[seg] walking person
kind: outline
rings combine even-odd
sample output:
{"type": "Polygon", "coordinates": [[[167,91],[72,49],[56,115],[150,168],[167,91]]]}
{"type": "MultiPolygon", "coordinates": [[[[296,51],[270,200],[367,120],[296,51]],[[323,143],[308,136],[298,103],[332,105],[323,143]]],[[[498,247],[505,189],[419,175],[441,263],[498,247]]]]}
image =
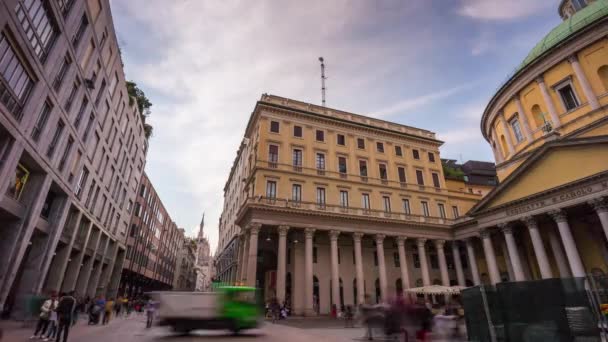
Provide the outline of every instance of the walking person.
{"type": "Polygon", "coordinates": [[[103,321],[103,325],[105,325],[109,323],[112,313],[114,305],[114,302],[112,298],[111,298],[105,303],[105,307],[103,321]]]}
{"type": "Polygon", "coordinates": [[[58,342],[67,342],[68,338],[69,331],[72,323],[73,315],[76,305],[76,300],[74,296],[74,291],[72,291],[67,294],[63,294],[60,299],[57,308],[58,324],[58,328],[56,340],[58,342]],[[63,340],[61,339],[63,335],[63,340]]]}
{"type": "Polygon", "coordinates": [[[149,299],[147,303],[145,308],[146,312],[146,319],[147,317],[146,324],[146,328],[151,328],[152,326],[154,315],[156,308],[155,303],[151,300],[153,299],[149,299]]]}
{"type": "Polygon", "coordinates": [[[51,312],[53,308],[53,305],[56,301],[56,295],[53,294],[50,298],[44,301],[40,309],[39,319],[34,333],[30,338],[31,339],[42,338],[46,331],[49,325],[51,312]]]}
{"type": "Polygon", "coordinates": [[[49,330],[46,337],[42,340],[45,341],[53,340],[55,339],[58,328],[58,319],[57,312],[56,310],[58,305],[58,301],[55,296],[55,298],[52,304],[49,321],[49,330]]]}

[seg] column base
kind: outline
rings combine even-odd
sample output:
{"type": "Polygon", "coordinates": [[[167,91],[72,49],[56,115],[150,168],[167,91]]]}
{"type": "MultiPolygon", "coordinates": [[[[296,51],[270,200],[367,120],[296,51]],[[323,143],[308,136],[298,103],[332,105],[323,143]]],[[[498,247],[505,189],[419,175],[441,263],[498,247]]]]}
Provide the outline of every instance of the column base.
{"type": "Polygon", "coordinates": [[[310,317],[317,316],[317,313],[313,310],[315,309],[310,308],[306,308],[308,309],[305,309],[304,314],[305,317],[310,317]]]}

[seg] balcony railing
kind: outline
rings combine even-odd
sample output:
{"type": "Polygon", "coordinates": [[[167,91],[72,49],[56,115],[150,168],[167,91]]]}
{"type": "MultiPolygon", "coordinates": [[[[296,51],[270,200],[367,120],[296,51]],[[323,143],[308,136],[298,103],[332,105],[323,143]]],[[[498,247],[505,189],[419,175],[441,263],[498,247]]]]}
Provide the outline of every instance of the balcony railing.
{"type": "Polygon", "coordinates": [[[245,206],[250,205],[265,205],[274,207],[298,209],[299,210],[306,210],[329,213],[345,214],[364,217],[370,217],[385,218],[407,222],[425,223],[432,224],[442,224],[449,225],[453,224],[456,220],[432,216],[427,216],[408,214],[400,212],[370,209],[355,207],[346,207],[341,205],[337,205],[324,203],[320,204],[315,202],[296,201],[280,198],[271,198],[259,196],[257,197],[251,197],[247,199],[245,206]]]}

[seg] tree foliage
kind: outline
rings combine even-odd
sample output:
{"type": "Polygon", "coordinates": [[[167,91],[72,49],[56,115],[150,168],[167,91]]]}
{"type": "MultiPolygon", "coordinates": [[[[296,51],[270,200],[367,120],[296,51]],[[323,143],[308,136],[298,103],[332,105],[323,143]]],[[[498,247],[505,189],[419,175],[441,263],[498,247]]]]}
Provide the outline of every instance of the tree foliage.
{"type": "MultiPolygon", "coordinates": [[[[129,96],[134,99],[137,103],[138,108],[141,114],[145,116],[150,116],[150,108],[152,104],[145,94],[144,91],[139,88],[135,82],[131,81],[126,81],[129,96]]],[[[130,104],[132,104],[132,100],[130,100],[130,104]]]]}
{"type": "Polygon", "coordinates": [[[444,163],[442,166],[443,166],[444,175],[447,177],[452,178],[461,179],[459,180],[464,180],[464,173],[462,170],[449,166],[444,163]]]}

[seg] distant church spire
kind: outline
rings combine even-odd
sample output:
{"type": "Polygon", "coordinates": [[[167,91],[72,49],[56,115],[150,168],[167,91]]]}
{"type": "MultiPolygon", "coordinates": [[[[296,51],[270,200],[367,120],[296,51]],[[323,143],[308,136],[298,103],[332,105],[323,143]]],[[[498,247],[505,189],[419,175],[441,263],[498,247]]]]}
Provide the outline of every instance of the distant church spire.
{"type": "Polygon", "coordinates": [[[204,225],[205,213],[203,213],[202,219],[199,227],[198,238],[199,239],[203,239],[204,237],[203,233],[204,225]]]}

